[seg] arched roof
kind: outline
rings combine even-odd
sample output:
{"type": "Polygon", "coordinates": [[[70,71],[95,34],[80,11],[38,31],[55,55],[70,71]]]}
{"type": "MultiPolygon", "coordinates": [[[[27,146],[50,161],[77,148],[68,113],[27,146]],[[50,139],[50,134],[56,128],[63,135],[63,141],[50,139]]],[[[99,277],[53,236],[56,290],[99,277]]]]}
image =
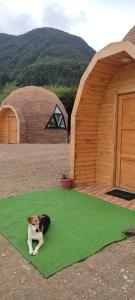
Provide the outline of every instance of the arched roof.
{"type": "Polygon", "coordinates": [[[20,120],[27,122],[36,115],[36,117],[37,121],[44,122],[45,126],[52,114],[56,105],[58,105],[64,116],[67,123],[67,114],[65,110],[64,106],[55,94],[41,87],[31,86],[25,86],[27,87],[20,88],[12,92],[6,97],[2,103],[1,108],[5,107],[9,107],[13,108],[16,112],[20,120]]]}
{"type": "Polygon", "coordinates": [[[76,115],[79,103],[80,103],[81,98],[83,98],[83,93],[85,86],[87,90],[87,84],[89,88],[89,92],[91,92],[91,97],[98,92],[99,96],[103,97],[105,91],[107,86],[118,69],[124,65],[131,62],[131,61],[135,60],[135,45],[130,42],[131,41],[125,40],[123,41],[109,44],[104,48],[97,52],[91,61],[81,79],[79,87],[77,93],[75,103],[72,114],[72,119],[76,115]]]}

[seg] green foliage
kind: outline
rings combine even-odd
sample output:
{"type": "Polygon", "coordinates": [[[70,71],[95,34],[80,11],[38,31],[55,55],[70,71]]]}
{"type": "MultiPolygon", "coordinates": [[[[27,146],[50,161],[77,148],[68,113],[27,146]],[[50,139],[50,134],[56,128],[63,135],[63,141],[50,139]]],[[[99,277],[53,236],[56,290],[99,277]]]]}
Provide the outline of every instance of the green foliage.
{"type": "Polygon", "coordinates": [[[95,53],[95,50],[90,47],[84,40],[77,36],[56,29],[50,28],[42,28],[33,30],[25,34],[18,36],[9,35],[0,33],[0,64],[2,72],[5,72],[10,75],[12,81],[16,81],[18,86],[21,85],[23,86],[32,84],[33,85],[56,85],[77,86],[81,77],[89,62],[95,53]]]}
{"type": "Polygon", "coordinates": [[[48,89],[54,93],[59,97],[57,98],[62,98],[62,100],[65,100],[67,97],[67,95],[69,99],[72,99],[72,97],[75,97],[77,89],[76,87],[59,86],[55,85],[54,87],[53,85],[51,86],[45,85],[44,87],[48,89]]]}
{"type": "Polygon", "coordinates": [[[80,64],[79,62],[68,60],[60,59],[56,59],[52,60],[53,59],[46,61],[43,63],[38,64],[36,63],[27,67],[21,72],[17,78],[16,82],[18,86],[33,85],[41,86],[46,85],[55,85],[62,86],[60,85],[67,86],[77,86],[82,75],[88,64],[84,63],[80,64]]]}
{"type": "Polygon", "coordinates": [[[10,78],[6,72],[4,72],[0,71],[0,89],[2,89],[5,85],[6,83],[10,81],[10,78]]]}
{"type": "Polygon", "coordinates": [[[77,88],[75,87],[59,86],[46,86],[44,87],[56,94],[59,99],[61,100],[65,107],[65,108],[67,111],[68,112],[71,107],[73,107],[74,102],[77,90],[77,88]]]}
{"type": "Polygon", "coordinates": [[[8,83],[2,88],[0,88],[0,102],[2,102],[8,94],[9,94],[14,90],[17,88],[15,84],[16,83],[8,83]]]}

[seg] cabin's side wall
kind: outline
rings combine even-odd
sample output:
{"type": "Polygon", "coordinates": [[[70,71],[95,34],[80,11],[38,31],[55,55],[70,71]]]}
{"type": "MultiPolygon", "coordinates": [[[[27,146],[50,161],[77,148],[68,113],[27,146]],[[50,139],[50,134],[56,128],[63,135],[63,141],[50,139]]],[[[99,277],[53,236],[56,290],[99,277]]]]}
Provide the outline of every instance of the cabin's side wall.
{"type": "Polygon", "coordinates": [[[83,183],[94,182],[95,182],[96,175],[95,170],[96,164],[95,166],[96,158],[96,117],[97,113],[98,105],[93,105],[93,103],[90,98],[89,91],[88,87],[85,87],[85,91],[83,91],[82,96],[82,104],[79,105],[79,108],[77,112],[75,123],[75,151],[74,176],[74,180],[76,185],[83,183]]]}
{"type": "Polygon", "coordinates": [[[102,185],[105,185],[109,187],[115,185],[115,175],[116,153],[117,127],[117,113],[118,95],[122,93],[127,93],[135,91],[135,64],[134,62],[127,66],[121,67],[112,80],[108,86],[105,96],[101,104],[98,115],[97,122],[97,146],[96,169],[96,182],[102,185]]]}
{"type": "Polygon", "coordinates": [[[76,185],[82,184],[86,184],[91,182],[96,183],[96,163],[97,141],[97,118],[101,103],[104,98],[105,92],[109,82],[112,78],[117,66],[109,60],[105,65],[103,61],[98,61],[94,69],[87,78],[84,82],[82,93],[76,101],[80,101],[76,113],[73,117],[72,124],[72,132],[74,126],[74,135],[72,139],[71,148],[75,147],[74,148],[74,157],[72,160],[74,161],[73,169],[71,175],[73,174],[74,181],[76,185]]]}

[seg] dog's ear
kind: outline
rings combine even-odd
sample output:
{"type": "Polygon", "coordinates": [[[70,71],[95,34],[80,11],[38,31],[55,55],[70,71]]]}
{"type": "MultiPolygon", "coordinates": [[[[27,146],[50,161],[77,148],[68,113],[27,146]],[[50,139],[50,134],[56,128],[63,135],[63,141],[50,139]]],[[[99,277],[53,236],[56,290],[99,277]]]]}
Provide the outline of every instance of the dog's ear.
{"type": "Polygon", "coordinates": [[[30,225],[32,221],[32,217],[28,217],[27,220],[29,224],[30,222],[30,225]]]}

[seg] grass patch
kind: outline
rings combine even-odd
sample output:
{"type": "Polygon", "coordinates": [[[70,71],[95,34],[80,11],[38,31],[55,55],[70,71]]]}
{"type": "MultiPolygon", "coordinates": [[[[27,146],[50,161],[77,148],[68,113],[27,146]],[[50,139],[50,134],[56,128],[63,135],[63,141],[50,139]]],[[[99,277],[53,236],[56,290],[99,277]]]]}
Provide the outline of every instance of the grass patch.
{"type": "Polygon", "coordinates": [[[135,212],[129,210],[106,202],[100,199],[82,194],[73,190],[51,189],[53,190],[48,190],[26,194],[19,196],[11,197],[4,200],[0,201],[0,232],[14,245],[16,249],[42,273],[46,277],[50,276],[66,267],[84,259],[90,255],[100,250],[105,246],[115,241],[119,241],[125,238],[124,234],[122,234],[122,230],[135,225],[135,212]],[[27,222],[26,220],[29,215],[36,215],[46,213],[50,216],[52,223],[45,237],[45,244],[40,250],[38,255],[34,257],[28,254],[27,241],[27,222]]]}

